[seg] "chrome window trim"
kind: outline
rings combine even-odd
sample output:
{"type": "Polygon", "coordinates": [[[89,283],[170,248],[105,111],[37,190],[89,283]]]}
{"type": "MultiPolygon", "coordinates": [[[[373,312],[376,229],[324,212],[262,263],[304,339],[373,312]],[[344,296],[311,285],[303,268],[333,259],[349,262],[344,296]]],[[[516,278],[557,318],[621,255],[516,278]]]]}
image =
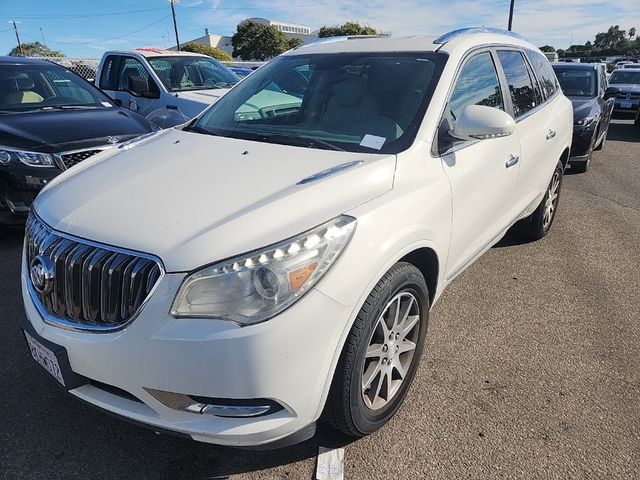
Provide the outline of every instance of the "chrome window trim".
{"type": "Polygon", "coordinates": [[[82,324],[64,319],[51,314],[46,310],[39,299],[28,274],[29,265],[24,265],[26,261],[26,252],[27,244],[25,240],[23,249],[23,275],[25,275],[25,281],[30,298],[44,322],[47,324],[67,330],[85,333],[113,333],[124,329],[134,321],[140,315],[167,273],[161,259],[154,255],[130,249],[121,248],[71,235],[55,229],[42,220],[33,209],[30,215],[34,215],[42,225],[56,235],[75,242],[113,252],[141,257],[155,262],[159,268],[160,273],[156,282],[136,311],[127,321],[115,326],[106,326],[82,324]],[[25,267],[28,272],[24,272],[25,267]]]}

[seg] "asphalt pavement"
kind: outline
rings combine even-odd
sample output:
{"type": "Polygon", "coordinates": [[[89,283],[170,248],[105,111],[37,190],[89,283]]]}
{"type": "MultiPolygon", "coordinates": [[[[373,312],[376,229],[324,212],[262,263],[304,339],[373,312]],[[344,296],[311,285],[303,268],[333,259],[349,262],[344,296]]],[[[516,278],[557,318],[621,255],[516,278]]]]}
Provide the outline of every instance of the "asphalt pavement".
{"type": "Polygon", "coordinates": [[[102,414],[65,393],[31,358],[17,325],[24,314],[19,285],[22,232],[14,230],[0,240],[0,479],[165,479],[169,480],[240,479],[313,479],[318,445],[345,448],[345,479],[429,478],[640,479],[640,130],[627,121],[614,121],[603,151],[596,152],[588,173],[565,176],[559,213],[547,238],[530,244],[510,234],[452,283],[432,310],[427,343],[418,373],[403,407],[386,427],[365,439],[352,441],[321,425],[315,438],[301,445],[271,452],[250,452],[208,445],[151,432],[102,414]]]}

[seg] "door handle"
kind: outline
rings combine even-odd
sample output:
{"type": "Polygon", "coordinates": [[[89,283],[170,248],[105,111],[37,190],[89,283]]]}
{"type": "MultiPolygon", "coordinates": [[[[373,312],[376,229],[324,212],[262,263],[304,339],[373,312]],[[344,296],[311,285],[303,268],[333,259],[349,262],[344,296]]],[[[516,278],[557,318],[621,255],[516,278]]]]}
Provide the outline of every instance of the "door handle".
{"type": "Polygon", "coordinates": [[[517,155],[515,155],[511,154],[509,160],[508,159],[505,165],[507,169],[515,165],[519,162],[520,157],[517,155]]]}
{"type": "Polygon", "coordinates": [[[556,131],[552,130],[549,130],[546,136],[546,139],[549,140],[555,137],[556,135],[556,131]]]}

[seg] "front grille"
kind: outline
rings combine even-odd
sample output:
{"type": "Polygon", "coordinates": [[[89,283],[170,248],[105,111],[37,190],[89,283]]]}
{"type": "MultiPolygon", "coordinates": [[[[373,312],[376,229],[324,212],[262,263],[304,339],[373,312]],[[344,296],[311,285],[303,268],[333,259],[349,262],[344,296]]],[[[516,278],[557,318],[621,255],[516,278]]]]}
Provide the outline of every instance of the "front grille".
{"type": "Polygon", "coordinates": [[[25,232],[26,237],[25,246],[30,278],[35,267],[42,266],[50,274],[51,280],[34,286],[32,278],[27,279],[34,298],[46,321],[81,330],[111,330],[120,328],[128,323],[141,307],[163,273],[159,261],[141,254],[100,245],[67,236],[54,231],[31,212],[27,221],[25,232]]]}
{"type": "Polygon", "coordinates": [[[60,154],[60,158],[63,164],[65,169],[68,169],[79,163],[84,160],[102,151],[101,149],[93,149],[91,150],[84,150],[60,154]]]}

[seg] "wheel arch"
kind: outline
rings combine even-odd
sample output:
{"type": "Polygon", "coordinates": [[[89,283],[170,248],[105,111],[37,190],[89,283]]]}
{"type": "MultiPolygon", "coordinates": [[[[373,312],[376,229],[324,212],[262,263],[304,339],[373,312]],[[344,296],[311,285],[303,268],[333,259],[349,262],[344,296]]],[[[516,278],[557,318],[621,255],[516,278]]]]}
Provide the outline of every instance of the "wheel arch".
{"type": "Polygon", "coordinates": [[[403,256],[397,262],[407,262],[419,269],[424,277],[427,284],[429,296],[429,305],[431,306],[435,299],[438,286],[439,266],[438,254],[431,247],[420,247],[403,256]]]}

